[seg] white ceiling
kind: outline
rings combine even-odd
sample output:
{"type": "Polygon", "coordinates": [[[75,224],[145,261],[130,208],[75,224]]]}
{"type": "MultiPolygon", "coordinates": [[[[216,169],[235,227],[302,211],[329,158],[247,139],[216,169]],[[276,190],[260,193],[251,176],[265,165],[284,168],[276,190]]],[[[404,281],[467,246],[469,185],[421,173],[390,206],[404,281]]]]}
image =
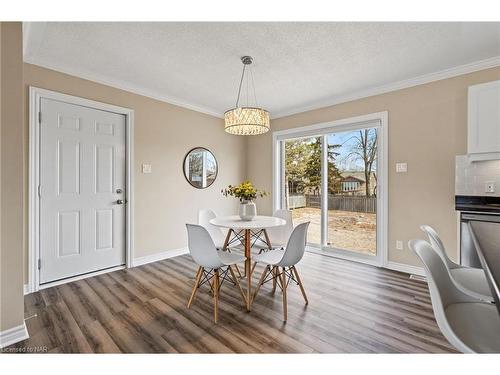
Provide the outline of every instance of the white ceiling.
{"type": "Polygon", "coordinates": [[[259,104],[269,110],[273,118],[348,100],[360,95],[401,86],[403,81],[487,59],[490,65],[500,65],[500,23],[212,23],[123,23],[101,22],[81,23],[68,22],[64,23],[25,23],[25,61],[132,91],[211,114],[220,115],[234,105],[242,67],[239,56],[250,55],[254,57],[253,71],[259,104]]]}

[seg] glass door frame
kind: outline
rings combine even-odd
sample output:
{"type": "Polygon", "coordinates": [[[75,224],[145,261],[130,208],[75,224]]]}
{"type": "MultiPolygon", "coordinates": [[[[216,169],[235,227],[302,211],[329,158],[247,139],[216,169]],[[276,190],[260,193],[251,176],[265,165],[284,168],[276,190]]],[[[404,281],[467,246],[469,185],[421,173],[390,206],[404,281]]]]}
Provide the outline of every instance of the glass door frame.
{"type": "Polygon", "coordinates": [[[273,211],[286,207],[284,190],[285,174],[284,164],[285,158],[285,152],[284,141],[292,139],[310,137],[321,137],[322,143],[321,188],[321,245],[308,243],[308,251],[315,252],[341,258],[384,267],[388,264],[388,143],[388,112],[384,111],[360,116],[273,132],[273,187],[272,191],[273,211]],[[376,231],[376,256],[356,253],[352,251],[334,248],[328,245],[328,194],[322,194],[328,190],[328,168],[327,139],[329,134],[356,130],[376,127],[378,132],[377,143],[377,196],[376,231]]]}

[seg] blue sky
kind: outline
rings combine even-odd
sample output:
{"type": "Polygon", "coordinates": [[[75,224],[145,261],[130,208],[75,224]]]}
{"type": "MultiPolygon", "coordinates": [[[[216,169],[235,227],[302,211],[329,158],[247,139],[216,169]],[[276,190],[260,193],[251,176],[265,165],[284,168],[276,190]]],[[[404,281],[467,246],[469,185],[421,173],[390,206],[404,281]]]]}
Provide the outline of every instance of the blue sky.
{"type": "MultiPolygon", "coordinates": [[[[340,171],[364,171],[364,162],[358,157],[354,155],[349,155],[354,147],[358,142],[357,138],[359,135],[359,130],[331,134],[327,136],[328,145],[341,145],[334,150],[340,155],[336,156],[335,164],[340,171]]],[[[312,142],[316,141],[317,137],[307,137],[303,139],[307,142],[312,142]]],[[[372,171],[376,171],[376,160],[372,167],[372,171]]]]}
{"type": "MultiPolygon", "coordinates": [[[[353,137],[359,134],[357,129],[356,131],[333,134],[328,136],[328,145],[337,144],[342,146],[334,150],[341,155],[336,156],[336,163],[337,167],[341,170],[355,170],[364,171],[364,164],[362,160],[352,157],[348,157],[349,153],[356,141],[353,137]]],[[[376,170],[376,166],[374,165],[374,170],[376,170]]]]}

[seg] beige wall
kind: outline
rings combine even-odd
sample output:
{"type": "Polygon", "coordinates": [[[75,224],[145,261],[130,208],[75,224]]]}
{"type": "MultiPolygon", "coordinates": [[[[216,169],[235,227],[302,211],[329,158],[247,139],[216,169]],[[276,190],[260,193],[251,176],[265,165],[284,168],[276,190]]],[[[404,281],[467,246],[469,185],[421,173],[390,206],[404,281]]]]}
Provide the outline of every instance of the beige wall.
{"type": "MultiPolygon", "coordinates": [[[[220,188],[248,177],[259,187],[271,191],[271,135],[244,138],[227,135],[223,130],[223,120],[145,97],[29,64],[22,64],[21,23],[1,25],[2,81],[1,201],[1,306],[0,329],[6,329],[22,323],[23,311],[22,287],[23,251],[26,255],[27,210],[28,86],[35,86],[134,109],[135,115],[134,149],[135,153],[135,256],[139,257],[186,246],[184,222],[196,222],[196,213],[199,208],[209,205],[221,214],[235,212],[237,201],[220,197],[220,188]],[[181,165],[186,152],[194,146],[203,146],[212,150],[219,161],[219,177],[213,186],[205,190],[195,190],[184,179],[181,165]],[[153,174],[141,174],[140,167],[143,162],[152,164],[153,174]],[[24,113],[19,107],[24,95],[24,113]],[[20,84],[24,79],[24,90],[20,84]]],[[[466,108],[467,86],[500,78],[500,67],[454,78],[282,118],[271,121],[273,130],[279,130],[387,110],[389,115],[389,256],[391,261],[419,265],[409,250],[396,251],[393,246],[396,239],[405,240],[421,236],[417,225],[426,222],[438,228],[453,257],[456,246],[456,225],[453,201],[454,191],[454,156],[466,152],[466,108]],[[407,174],[395,174],[395,161],[407,161],[409,170],[407,174]]],[[[271,213],[271,200],[267,198],[257,202],[260,213],[271,213]]]]}
{"type": "Polygon", "coordinates": [[[0,253],[0,332],[23,324],[24,311],[23,300],[23,251],[24,241],[23,237],[24,213],[23,187],[25,183],[23,170],[24,158],[22,93],[22,28],[21,23],[0,23],[1,57],[1,100],[1,165],[0,202],[1,208],[0,253]]]}
{"type": "Polygon", "coordinates": [[[223,123],[221,119],[124,91],[29,64],[24,64],[25,125],[26,132],[25,145],[28,145],[28,89],[30,85],[133,109],[135,118],[134,145],[135,209],[135,258],[163,251],[185,247],[187,243],[185,223],[197,221],[197,210],[209,206],[219,214],[227,214],[234,213],[237,207],[237,200],[222,197],[220,190],[229,184],[236,183],[245,178],[245,154],[246,147],[244,138],[230,135],[224,132],[223,123]],[[218,160],[219,172],[217,179],[211,187],[201,190],[191,187],[184,178],[182,167],[184,157],[188,150],[198,145],[210,149],[218,160]],[[152,163],[152,174],[141,174],[141,163],[152,163]]]}
{"type": "MultiPolygon", "coordinates": [[[[389,226],[388,241],[389,260],[412,265],[419,265],[417,259],[406,246],[408,240],[422,236],[418,225],[426,223],[435,227],[442,236],[451,258],[456,258],[456,214],[454,210],[454,175],[455,155],[466,153],[467,113],[467,86],[500,79],[499,67],[457,77],[328,107],[277,119],[272,121],[272,131],[280,130],[336,120],[375,112],[389,111],[389,226]],[[395,173],[395,162],[408,162],[408,170],[407,174],[395,173]],[[406,248],[402,251],[394,249],[396,239],[404,241],[406,248]]],[[[249,177],[257,186],[272,191],[272,135],[267,135],[248,139],[247,173],[249,177]]],[[[271,198],[259,202],[259,211],[270,213],[272,209],[271,198]]]]}

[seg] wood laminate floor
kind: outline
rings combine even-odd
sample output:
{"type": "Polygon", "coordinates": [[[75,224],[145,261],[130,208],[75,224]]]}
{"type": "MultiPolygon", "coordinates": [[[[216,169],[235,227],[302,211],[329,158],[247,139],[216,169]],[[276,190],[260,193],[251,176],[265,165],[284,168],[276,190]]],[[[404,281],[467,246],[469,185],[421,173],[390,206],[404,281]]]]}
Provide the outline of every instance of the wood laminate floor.
{"type": "MultiPolygon", "coordinates": [[[[207,286],[202,287],[191,309],[186,308],[197,267],[188,255],[105,274],[47,289],[25,296],[25,316],[30,338],[9,348],[20,351],[33,350],[53,352],[200,353],[386,353],[455,352],[440,333],[434,319],[427,287],[424,282],[409,279],[405,274],[315,254],[307,253],[298,266],[309,298],[309,305],[305,306],[298,286],[290,284],[288,291],[288,322],[283,324],[281,291],[271,294],[271,283],[265,284],[254,303],[252,312],[246,312],[238,290],[228,282],[222,286],[218,325],[213,324],[212,299],[207,286]]],[[[258,267],[253,275],[256,282],[263,268],[258,267]]]]}

